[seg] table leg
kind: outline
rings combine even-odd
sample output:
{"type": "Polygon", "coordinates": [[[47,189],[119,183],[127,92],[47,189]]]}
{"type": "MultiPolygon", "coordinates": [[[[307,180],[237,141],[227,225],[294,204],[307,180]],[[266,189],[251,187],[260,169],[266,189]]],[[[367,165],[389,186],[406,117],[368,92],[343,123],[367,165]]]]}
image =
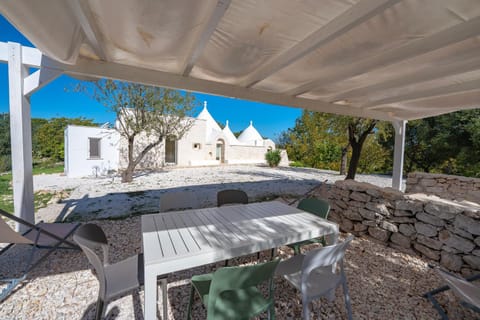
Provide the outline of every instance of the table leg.
{"type": "Polygon", "coordinates": [[[144,308],[145,320],[152,320],[157,318],[157,277],[155,273],[149,272],[148,268],[145,268],[145,272],[144,295],[144,308]]]}
{"type": "Polygon", "coordinates": [[[168,304],[167,281],[167,277],[160,279],[162,290],[163,311],[163,319],[166,320],[168,319],[168,304]]]}

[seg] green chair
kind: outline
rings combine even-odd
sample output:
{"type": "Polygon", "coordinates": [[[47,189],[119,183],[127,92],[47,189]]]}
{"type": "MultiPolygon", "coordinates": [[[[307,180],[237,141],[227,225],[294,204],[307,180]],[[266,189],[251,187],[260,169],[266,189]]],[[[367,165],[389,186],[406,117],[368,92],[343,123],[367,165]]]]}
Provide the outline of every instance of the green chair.
{"type": "MultiPolygon", "coordinates": [[[[308,198],[300,201],[296,208],[316,215],[321,218],[327,219],[330,210],[330,206],[328,202],[322,199],[314,198],[308,198]]],[[[320,243],[324,246],[326,246],[326,242],[324,237],[320,237],[291,244],[287,245],[294,250],[294,255],[300,254],[300,249],[302,246],[314,243],[320,243]]]]}
{"type": "Polygon", "coordinates": [[[275,270],[280,260],[276,259],[265,263],[246,266],[227,267],[219,269],[213,273],[195,276],[190,280],[192,284],[188,309],[187,319],[191,319],[191,311],[194,298],[194,290],[198,293],[203,303],[207,310],[207,320],[223,320],[248,319],[264,312],[267,311],[268,315],[268,319],[275,319],[275,312],[273,288],[273,278],[275,270]],[[266,297],[257,286],[268,281],[268,296],[266,297]]]}

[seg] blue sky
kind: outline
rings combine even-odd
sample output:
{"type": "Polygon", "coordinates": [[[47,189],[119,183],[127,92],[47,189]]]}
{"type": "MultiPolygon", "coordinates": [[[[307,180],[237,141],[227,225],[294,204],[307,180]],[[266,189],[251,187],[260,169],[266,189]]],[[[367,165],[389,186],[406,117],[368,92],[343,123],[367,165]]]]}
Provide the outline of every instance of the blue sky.
{"type": "MultiPolygon", "coordinates": [[[[251,120],[257,129],[263,136],[276,140],[280,132],[294,126],[295,120],[301,113],[301,109],[278,106],[241,100],[196,93],[198,102],[203,105],[205,99],[208,103],[208,109],[214,118],[222,123],[228,121],[233,132],[245,129],[251,120]]],[[[98,123],[113,122],[116,116],[103,106],[82,94],[71,91],[79,81],[65,75],[54,81],[32,95],[31,100],[31,113],[33,118],[71,117],[83,117],[91,119],[98,123]]],[[[0,41],[5,42],[11,41],[20,43],[27,46],[34,46],[4,18],[0,14],[0,41]]],[[[0,62],[0,113],[8,112],[8,71],[7,64],[0,62]]]]}

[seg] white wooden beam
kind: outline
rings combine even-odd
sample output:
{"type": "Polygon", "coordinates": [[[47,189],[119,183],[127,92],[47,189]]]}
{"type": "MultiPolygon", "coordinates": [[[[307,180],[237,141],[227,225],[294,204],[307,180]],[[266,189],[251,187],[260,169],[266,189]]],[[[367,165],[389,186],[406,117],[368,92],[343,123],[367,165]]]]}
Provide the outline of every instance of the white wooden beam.
{"type": "Polygon", "coordinates": [[[190,77],[186,77],[176,74],[113,63],[79,58],[76,65],[63,65],[56,63],[48,65],[48,67],[57,69],[74,76],[86,76],[98,78],[107,78],[150,85],[211,94],[279,105],[303,108],[315,111],[370,118],[390,121],[397,119],[392,113],[386,113],[373,110],[363,110],[355,107],[332,104],[322,101],[294,97],[276,93],[241,87],[234,85],[199,79],[190,77]]]}
{"type": "Polygon", "coordinates": [[[209,20],[200,33],[200,35],[197,41],[194,41],[194,44],[187,55],[187,56],[182,68],[183,72],[183,76],[188,76],[193,68],[196,62],[200,56],[214,31],[215,31],[216,27],[228,8],[232,0],[218,0],[217,4],[209,20]]]}
{"type": "Polygon", "coordinates": [[[404,159],[405,139],[405,135],[406,125],[407,121],[403,120],[398,121],[393,121],[392,124],[394,126],[395,132],[394,158],[392,181],[392,188],[399,190],[401,190],[402,186],[403,169],[404,159]]]}
{"type": "Polygon", "coordinates": [[[401,95],[390,97],[383,99],[373,101],[361,107],[368,109],[375,109],[385,105],[398,103],[410,101],[442,97],[464,92],[480,90],[480,78],[475,80],[469,81],[458,84],[451,85],[413,92],[401,95]]]}
{"type": "Polygon", "coordinates": [[[421,70],[405,76],[367,86],[356,88],[331,97],[331,101],[349,100],[353,98],[360,97],[369,94],[373,94],[377,92],[383,92],[389,90],[417,84],[423,82],[430,81],[464,73],[474,70],[480,69],[480,59],[478,59],[478,54],[475,54],[476,59],[467,59],[437,67],[433,67],[426,70],[421,70]]]}
{"type": "Polygon", "coordinates": [[[402,61],[427,53],[464,40],[476,36],[480,35],[480,16],[459,24],[424,38],[413,41],[401,47],[392,49],[382,54],[372,56],[363,60],[346,65],[335,69],[334,73],[322,74],[322,78],[315,80],[286,91],[287,95],[297,96],[328,84],[330,84],[362,74],[402,61]]]}
{"type": "MultiPolygon", "coordinates": [[[[32,223],[35,223],[34,212],[33,180],[32,173],[32,154],[31,131],[30,103],[28,98],[24,96],[24,79],[28,74],[28,68],[22,64],[22,46],[17,43],[8,43],[9,58],[8,63],[9,87],[10,117],[11,139],[12,165],[13,194],[15,215],[32,223]]],[[[25,225],[17,225],[17,230],[22,231],[26,231],[25,225]]]]}
{"type": "Polygon", "coordinates": [[[53,69],[42,68],[27,76],[24,80],[24,95],[29,96],[47,84],[59,77],[62,73],[61,71],[53,69]]]}
{"type": "Polygon", "coordinates": [[[92,47],[98,57],[102,60],[106,61],[107,59],[106,51],[103,44],[104,43],[101,38],[101,34],[97,29],[94,24],[90,22],[95,20],[88,8],[86,8],[85,1],[76,0],[72,0],[68,2],[84,33],[89,43],[92,47]]]}
{"type": "Polygon", "coordinates": [[[278,56],[272,59],[261,66],[243,80],[239,85],[250,87],[271,75],[300,59],[309,53],[332,41],[342,35],[346,33],[355,27],[387,9],[401,0],[369,0],[362,1],[354,5],[349,9],[335,18],[319,29],[308,36],[297,44],[278,56]]]}

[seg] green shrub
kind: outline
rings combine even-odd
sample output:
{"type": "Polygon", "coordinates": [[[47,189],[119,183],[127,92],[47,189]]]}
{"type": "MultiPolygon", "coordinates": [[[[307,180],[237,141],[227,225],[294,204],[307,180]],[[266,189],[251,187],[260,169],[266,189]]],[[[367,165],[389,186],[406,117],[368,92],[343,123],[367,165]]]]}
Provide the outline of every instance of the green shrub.
{"type": "Polygon", "coordinates": [[[265,158],[267,162],[270,167],[277,167],[281,160],[281,155],[280,150],[270,150],[265,154],[265,158]]]}
{"type": "Polygon", "coordinates": [[[10,171],[11,169],[11,159],[10,155],[1,155],[0,158],[0,173],[10,171]]]}

